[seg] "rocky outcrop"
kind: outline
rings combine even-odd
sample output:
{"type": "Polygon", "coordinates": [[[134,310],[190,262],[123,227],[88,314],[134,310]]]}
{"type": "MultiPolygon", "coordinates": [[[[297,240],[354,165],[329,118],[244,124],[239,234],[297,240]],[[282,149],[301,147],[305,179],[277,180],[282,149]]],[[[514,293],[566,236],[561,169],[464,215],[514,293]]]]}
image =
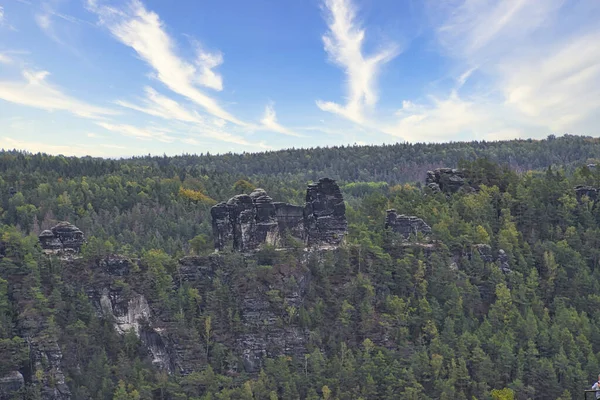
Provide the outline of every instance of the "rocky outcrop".
{"type": "Polygon", "coordinates": [[[20,390],[24,385],[24,378],[22,374],[18,371],[12,371],[5,375],[0,377],[0,399],[8,399],[12,398],[12,394],[20,390]]]}
{"type": "Polygon", "coordinates": [[[576,195],[577,199],[582,202],[583,197],[586,196],[591,200],[593,201],[597,201],[599,196],[599,192],[600,190],[591,186],[589,186],[579,185],[574,188],[576,195]]]}
{"type": "Polygon", "coordinates": [[[334,246],[339,245],[347,230],[347,223],[345,213],[345,204],[339,187],[334,180],[327,178],[322,178],[316,184],[312,184],[308,186],[304,211],[305,226],[308,246],[325,244],[334,246]]]}
{"type": "Polygon", "coordinates": [[[72,397],[70,391],[65,381],[65,377],[61,366],[63,355],[55,337],[40,335],[29,339],[30,353],[30,358],[33,369],[36,373],[32,375],[32,384],[41,388],[41,399],[48,400],[68,400],[72,397]]]}
{"type": "Polygon", "coordinates": [[[416,235],[420,233],[427,235],[431,233],[431,227],[420,218],[414,216],[398,215],[395,209],[389,209],[387,213],[385,224],[386,229],[391,229],[392,231],[401,235],[407,240],[412,235],[416,235]]]}
{"type": "Polygon", "coordinates": [[[460,169],[446,168],[440,168],[427,172],[426,184],[433,192],[455,193],[459,190],[466,184],[464,172],[460,169]]]}
{"type": "Polygon", "coordinates": [[[68,222],[61,222],[49,230],[44,230],[39,236],[40,245],[46,253],[62,253],[60,254],[78,253],[85,242],[83,233],[79,228],[68,222]]]}
{"type": "Polygon", "coordinates": [[[268,285],[260,282],[251,283],[243,294],[240,307],[241,318],[244,330],[236,339],[235,347],[237,353],[241,355],[245,371],[251,373],[258,373],[267,358],[275,358],[281,355],[294,356],[300,360],[306,352],[309,330],[298,326],[298,311],[303,306],[306,293],[311,276],[309,271],[287,265],[279,265],[272,268],[272,279],[268,285]]]}
{"type": "Polygon", "coordinates": [[[264,244],[280,247],[286,247],[288,239],[292,238],[308,246],[332,246],[339,245],[348,229],[345,214],[345,206],[340,189],[333,179],[324,178],[308,186],[305,207],[275,201],[262,189],[256,189],[252,193],[237,195],[225,202],[220,203],[211,208],[212,223],[216,249],[220,250],[231,244],[236,251],[246,252],[255,250],[264,244]]]}
{"type": "Polygon", "coordinates": [[[132,330],[140,338],[155,366],[168,372],[172,372],[173,368],[172,358],[160,333],[161,329],[154,326],[154,322],[152,309],[146,297],[130,287],[123,279],[129,276],[134,262],[126,257],[118,255],[109,255],[97,261],[93,282],[87,286],[86,291],[99,316],[113,322],[116,332],[122,335],[132,330]]]}
{"type": "MultiPolygon", "coordinates": [[[[486,244],[476,244],[472,246],[472,252],[476,251],[479,256],[480,256],[481,260],[488,263],[493,262],[493,260],[492,249],[490,245],[486,244]]],[[[472,253],[470,253],[468,258],[471,259],[472,253]]]]}
{"type": "Polygon", "coordinates": [[[509,259],[508,255],[506,253],[503,249],[500,249],[498,253],[498,260],[499,266],[502,272],[507,273],[511,273],[512,271],[510,268],[509,259]]]}

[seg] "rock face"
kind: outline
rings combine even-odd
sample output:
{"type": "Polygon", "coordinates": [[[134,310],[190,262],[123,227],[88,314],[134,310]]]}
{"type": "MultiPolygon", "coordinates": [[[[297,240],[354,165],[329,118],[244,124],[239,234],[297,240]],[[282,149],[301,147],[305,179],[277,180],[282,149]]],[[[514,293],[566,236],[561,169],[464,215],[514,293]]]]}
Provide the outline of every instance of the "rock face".
{"type": "Polygon", "coordinates": [[[588,198],[593,201],[597,201],[599,196],[599,189],[595,188],[591,186],[577,185],[574,189],[576,193],[576,197],[580,202],[584,196],[590,197],[588,198]]]}
{"type": "Polygon", "coordinates": [[[29,339],[31,361],[36,371],[43,371],[39,380],[35,374],[32,378],[32,383],[41,388],[42,399],[47,400],[68,400],[72,397],[70,391],[65,381],[65,377],[61,367],[63,355],[57,342],[56,338],[38,336],[33,338],[29,339]]]}
{"type": "Polygon", "coordinates": [[[501,248],[498,253],[498,261],[500,265],[500,268],[503,273],[511,273],[512,271],[510,268],[509,262],[509,258],[505,251],[501,248]]]}
{"type": "Polygon", "coordinates": [[[305,207],[279,202],[274,202],[263,189],[257,189],[248,195],[244,194],[237,195],[227,201],[215,205],[211,210],[213,230],[216,249],[220,250],[231,244],[235,250],[243,252],[255,250],[264,244],[285,248],[287,239],[291,237],[308,246],[338,245],[342,241],[347,229],[347,223],[345,215],[345,206],[340,189],[333,179],[324,178],[308,186],[305,207]]]}
{"type": "Polygon", "coordinates": [[[435,192],[454,193],[456,192],[465,185],[465,177],[462,170],[450,168],[439,168],[432,171],[427,171],[426,185],[435,192]]]}
{"type": "Polygon", "coordinates": [[[323,178],[318,181],[318,183],[309,185],[307,191],[304,212],[305,225],[307,237],[307,243],[309,246],[314,245],[329,244],[334,246],[339,244],[343,238],[347,230],[347,223],[345,213],[345,204],[339,187],[334,180],[327,178],[323,178]]]}
{"type": "Polygon", "coordinates": [[[24,385],[24,378],[22,374],[18,371],[13,371],[3,376],[0,376],[0,399],[7,399],[11,398],[11,394],[21,389],[24,385]]]}
{"type": "MultiPolygon", "coordinates": [[[[490,245],[486,244],[477,244],[473,245],[472,250],[477,252],[482,260],[483,261],[488,263],[493,262],[493,260],[492,249],[490,245]]],[[[471,258],[471,254],[469,254],[469,259],[471,258]]]]}
{"type": "Polygon", "coordinates": [[[68,222],[61,222],[49,230],[44,230],[39,236],[41,246],[46,252],[59,253],[78,253],[85,242],[83,232],[73,225],[68,222]]]}
{"type": "Polygon", "coordinates": [[[155,366],[172,373],[173,365],[170,355],[164,342],[158,331],[152,324],[153,312],[145,296],[132,289],[127,285],[117,283],[130,275],[132,261],[125,257],[117,255],[110,255],[97,261],[97,272],[94,283],[85,289],[99,316],[107,318],[114,323],[115,330],[122,335],[131,330],[138,336],[146,348],[155,366]]]}
{"type": "Polygon", "coordinates": [[[387,215],[385,223],[385,229],[390,228],[394,232],[403,235],[405,239],[409,239],[410,235],[415,235],[420,232],[425,235],[430,234],[431,232],[431,227],[420,218],[414,216],[398,215],[395,209],[387,210],[387,215]]]}

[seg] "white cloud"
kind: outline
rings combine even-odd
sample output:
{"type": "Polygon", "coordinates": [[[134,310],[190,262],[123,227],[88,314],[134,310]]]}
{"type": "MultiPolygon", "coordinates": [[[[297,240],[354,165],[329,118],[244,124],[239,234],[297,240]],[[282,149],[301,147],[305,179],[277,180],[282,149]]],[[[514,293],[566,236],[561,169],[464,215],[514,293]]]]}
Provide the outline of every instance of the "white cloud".
{"type": "Polygon", "coordinates": [[[261,121],[262,126],[267,129],[274,132],[280,133],[285,135],[299,137],[303,136],[283,126],[278,123],[276,113],[273,107],[274,106],[270,104],[265,107],[265,112],[263,117],[261,121]]]}
{"type": "Polygon", "coordinates": [[[115,124],[103,122],[95,122],[100,126],[110,131],[126,136],[144,140],[157,140],[161,142],[168,143],[175,141],[174,137],[168,135],[169,131],[165,129],[149,128],[139,128],[135,126],[124,124],[115,124]]]}
{"type": "MultiPolygon", "coordinates": [[[[553,131],[562,133],[574,129],[587,129],[586,121],[600,111],[600,44],[600,30],[583,36],[575,37],[552,46],[552,50],[544,55],[522,58],[506,63],[501,63],[499,68],[501,89],[505,97],[506,104],[513,107],[520,113],[553,131]]],[[[597,127],[595,133],[600,131],[597,127]]]]}
{"type": "Polygon", "coordinates": [[[48,83],[46,79],[49,74],[47,71],[40,71],[36,72],[26,70],[21,72],[25,81],[0,81],[0,98],[10,102],[51,111],[61,110],[66,111],[78,116],[88,118],[101,118],[104,116],[118,114],[114,111],[106,108],[94,106],[63,93],[60,89],[48,83]]]}
{"type": "Polygon", "coordinates": [[[185,107],[174,100],[159,93],[150,87],[146,87],[145,90],[146,97],[142,100],[143,105],[137,105],[123,101],[115,102],[120,105],[140,112],[159,117],[171,122],[176,121],[182,122],[176,129],[196,134],[203,137],[225,142],[248,146],[256,146],[241,136],[229,133],[223,130],[226,124],[224,120],[218,119],[208,122],[196,112],[185,107]]]}
{"type": "Polygon", "coordinates": [[[431,101],[418,105],[407,102],[397,114],[399,119],[383,128],[384,132],[413,141],[437,141],[463,139],[504,139],[527,136],[544,136],[550,133],[565,133],[598,134],[600,131],[593,122],[600,108],[600,29],[593,25],[580,22],[598,20],[600,8],[591,6],[594,0],[583,0],[579,2],[520,0],[460,0],[448,3],[435,2],[434,20],[437,24],[436,31],[442,51],[456,63],[454,69],[465,71],[456,78],[457,86],[447,95],[427,96],[431,101]],[[467,89],[463,85],[477,70],[477,84],[467,89]]]}
{"type": "Polygon", "coordinates": [[[124,101],[119,100],[116,103],[122,106],[151,115],[160,117],[168,120],[172,119],[186,122],[203,123],[203,118],[192,110],[189,110],[182,106],[174,100],[159,93],[151,87],[146,87],[145,90],[146,98],[143,100],[144,106],[140,106],[124,101]]]}
{"type": "MultiPolygon", "coordinates": [[[[127,147],[108,144],[92,145],[80,144],[58,145],[51,143],[44,143],[36,141],[31,141],[15,139],[10,137],[0,137],[0,148],[5,149],[12,149],[25,150],[34,153],[60,154],[68,156],[76,156],[115,157],[113,149],[119,149],[123,150],[127,147]]],[[[147,150],[137,148],[135,154],[146,154],[147,150]]]]}
{"type": "Polygon", "coordinates": [[[355,7],[350,0],[325,0],[324,5],[327,10],[327,14],[329,31],[323,37],[324,47],[331,60],[345,71],[348,80],[347,87],[348,94],[347,103],[343,105],[332,102],[317,101],[318,107],[325,111],[336,113],[354,122],[361,123],[365,122],[364,108],[374,106],[378,98],[376,89],[377,77],[382,65],[394,58],[398,53],[398,47],[394,45],[386,47],[372,55],[366,57],[363,53],[363,47],[365,36],[365,31],[356,20],[356,14],[355,7]]]}
{"type": "Polygon", "coordinates": [[[2,28],[6,28],[10,30],[16,31],[15,27],[14,27],[8,23],[8,22],[5,15],[4,8],[1,4],[0,7],[0,27],[2,28]]]}
{"type": "Polygon", "coordinates": [[[399,120],[382,127],[383,132],[411,142],[430,141],[437,142],[455,140],[459,137],[473,139],[489,139],[494,132],[502,132],[505,137],[507,132],[511,132],[518,136],[521,132],[515,128],[508,128],[504,116],[499,111],[495,109],[495,105],[486,103],[484,99],[480,98],[471,100],[461,98],[455,90],[446,98],[430,97],[430,104],[418,104],[408,101],[403,101],[403,107],[395,113],[399,120]]]}
{"type": "Polygon", "coordinates": [[[217,117],[241,126],[247,125],[223,109],[216,100],[202,92],[196,85],[201,84],[218,89],[223,86],[220,77],[211,70],[223,61],[216,56],[203,53],[198,57],[201,64],[200,69],[178,56],[172,38],[166,33],[162,22],[157,14],[147,10],[139,0],[134,0],[123,10],[97,4],[97,0],[88,0],[88,8],[99,16],[101,24],[107,27],[114,37],[124,44],[134,49],[139,56],[152,67],[156,74],[156,78],[171,90],[189,99],[205,109],[209,113],[217,117]]]}
{"type": "Polygon", "coordinates": [[[200,48],[198,48],[198,53],[196,63],[200,69],[200,73],[196,80],[199,84],[213,89],[219,91],[223,89],[222,76],[214,72],[213,69],[217,67],[223,63],[223,57],[221,53],[211,53],[205,52],[200,48]]]}
{"type": "Polygon", "coordinates": [[[51,29],[52,23],[50,14],[39,14],[35,16],[35,20],[38,26],[43,30],[47,32],[51,29]]]}
{"type": "Polygon", "coordinates": [[[12,58],[5,54],[1,53],[0,54],[0,63],[3,64],[10,64],[13,62],[12,58]]]}

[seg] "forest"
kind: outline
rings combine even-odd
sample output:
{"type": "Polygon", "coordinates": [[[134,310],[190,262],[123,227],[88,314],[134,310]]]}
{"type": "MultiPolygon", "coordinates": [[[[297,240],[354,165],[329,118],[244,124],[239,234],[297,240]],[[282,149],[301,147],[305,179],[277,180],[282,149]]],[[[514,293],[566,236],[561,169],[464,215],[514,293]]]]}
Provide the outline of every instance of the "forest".
{"type": "Polygon", "coordinates": [[[600,139],[567,135],[537,140],[317,148],[250,154],[151,156],[117,160],[55,156],[7,150],[0,151],[0,399],[453,399],[581,399],[600,373],[600,269],[600,166],[600,139]],[[284,250],[266,246],[251,255],[226,249],[215,254],[210,209],[217,203],[261,187],[275,200],[303,205],[306,185],[325,176],[336,180],[345,199],[348,234],[337,249],[309,251],[296,242],[284,250]],[[44,253],[37,235],[61,221],[68,221],[85,233],[85,243],[77,255],[64,257],[44,253]],[[454,193],[432,190],[424,184],[428,169],[451,167],[463,170],[469,184],[454,193]],[[140,298],[148,320],[123,331],[114,316],[101,311],[106,297],[122,306],[140,298]],[[384,227],[388,209],[426,221],[432,232],[401,237],[384,227]],[[264,346],[264,354],[251,366],[243,346],[264,346]],[[155,348],[165,351],[158,363],[155,348]]]}

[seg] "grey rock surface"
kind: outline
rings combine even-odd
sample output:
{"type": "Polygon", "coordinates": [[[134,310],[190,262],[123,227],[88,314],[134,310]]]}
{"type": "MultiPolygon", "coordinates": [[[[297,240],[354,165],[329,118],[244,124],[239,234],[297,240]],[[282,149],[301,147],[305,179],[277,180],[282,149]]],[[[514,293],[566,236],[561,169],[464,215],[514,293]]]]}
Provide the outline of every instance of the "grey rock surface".
{"type": "Polygon", "coordinates": [[[12,371],[0,377],[0,399],[7,399],[11,398],[11,395],[21,389],[24,385],[24,378],[22,374],[18,371],[12,371]]]}
{"type": "Polygon", "coordinates": [[[599,196],[599,189],[591,186],[579,185],[574,188],[576,195],[577,199],[580,201],[582,200],[584,196],[587,196],[590,200],[595,201],[597,201],[599,196]]]}
{"type": "Polygon", "coordinates": [[[48,230],[44,230],[39,236],[40,245],[46,252],[63,253],[78,253],[85,242],[84,235],[82,231],[74,225],[64,221],[59,223],[55,226],[48,230]]]}
{"type": "Polygon", "coordinates": [[[431,227],[420,218],[414,216],[398,215],[395,209],[389,209],[387,213],[385,224],[386,229],[390,228],[393,232],[401,234],[407,240],[411,235],[415,235],[420,232],[425,235],[431,234],[431,227]]]}
{"type": "Polygon", "coordinates": [[[215,205],[211,210],[213,232],[216,250],[220,250],[230,245],[237,251],[246,252],[259,249],[263,244],[286,248],[288,239],[291,238],[307,246],[335,246],[341,243],[347,230],[344,200],[338,185],[333,179],[324,178],[308,186],[305,207],[275,201],[262,189],[255,189],[252,193],[236,195],[227,201],[215,205]]]}
{"type": "Polygon", "coordinates": [[[446,168],[439,168],[427,172],[426,185],[434,191],[441,191],[445,193],[455,193],[463,187],[466,183],[464,173],[460,169],[446,168]]]}

